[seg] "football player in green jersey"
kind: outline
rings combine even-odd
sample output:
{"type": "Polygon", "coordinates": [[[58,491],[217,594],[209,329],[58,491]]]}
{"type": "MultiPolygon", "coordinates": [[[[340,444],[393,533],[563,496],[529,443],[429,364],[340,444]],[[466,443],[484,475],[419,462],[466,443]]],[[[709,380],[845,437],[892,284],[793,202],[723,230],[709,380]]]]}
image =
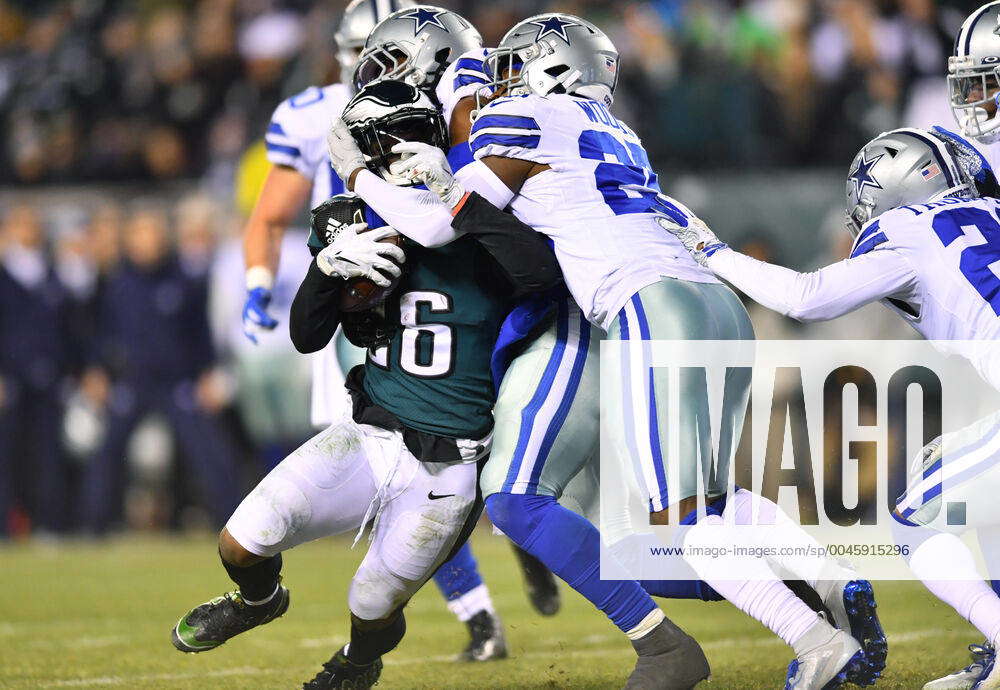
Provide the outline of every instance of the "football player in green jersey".
{"type": "MultiPolygon", "coordinates": [[[[464,540],[482,509],[477,490],[478,465],[490,451],[495,393],[491,369],[493,346],[515,298],[556,285],[562,280],[554,256],[542,237],[476,195],[470,195],[453,221],[466,236],[439,250],[380,242],[396,234],[356,197],[341,195],[314,209],[312,245],[316,255],[293,303],[290,328],[294,345],[304,353],[326,347],[341,321],[352,341],[370,349],[366,363],[351,371],[347,384],[353,399],[353,412],[314,437],[280,463],[243,501],[219,536],[222,563],[239,589],[194,608],[175,625],[172,638],[179,650],[197,652],[214,648],[235,635],[281,616],[289,606],[288,590],[280,584],[281,552],[306,541],[371,526],[370,547],[350,587],[351,639],[305,687],[318,689],[371,687],[381,673],[381,656],[396,646],[406,630],[402,607],[464,540]],[[339,309],[346,279],[365,278],[384,288],[399,283],[378,308],[349,314],[339,309]]],[[[359,123],[358,136],[370,168],[389,179],[387,150],[397,141],[420,141],[444,147],[448,143],[442,118],[426,95],[402,82],[382,81],[362,89],[345,111],[359,123]]]]}

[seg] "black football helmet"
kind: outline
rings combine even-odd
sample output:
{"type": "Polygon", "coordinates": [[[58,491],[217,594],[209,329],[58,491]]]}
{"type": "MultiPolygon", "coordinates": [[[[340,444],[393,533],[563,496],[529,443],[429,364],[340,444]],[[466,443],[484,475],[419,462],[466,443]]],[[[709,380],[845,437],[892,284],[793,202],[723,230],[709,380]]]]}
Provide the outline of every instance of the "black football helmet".
{"type": "Polygon", "coordinates": [[[449,142],[446,125],[439,110],[425,93],[416,87],[400,81],[384,80],[368,84],[352,98],[343,111],[342,117],[363,154],[367,157],[368,168],[388,181],[401,185],[413,184],[408,180],[396,179],[389,171],[389,165],[398,155],[391,152],[391,148],[400,142],[422,142],[447,151],[449,142]]]}

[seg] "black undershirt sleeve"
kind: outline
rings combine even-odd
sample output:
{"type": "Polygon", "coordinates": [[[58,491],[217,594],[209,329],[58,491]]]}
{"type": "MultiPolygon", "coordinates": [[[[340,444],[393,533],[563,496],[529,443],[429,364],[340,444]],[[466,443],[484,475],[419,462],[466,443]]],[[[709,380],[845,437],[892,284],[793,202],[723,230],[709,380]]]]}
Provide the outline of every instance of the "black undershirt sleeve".
{"type": "Polygon", "coordinates": [[[473,191],[452,221],[452,227],[474,238],[492,257],[511,286],[514,298],[528,293],[546,290],[559,284],[563,278],[554,254],[545,237],[512,215],[501,210],[473,191]]]}
{"type": "Polygon", "coordinates": [[[322,273],[314,261],[311,261],[307,273],[296,294],[291,307],[289,326],[291,340],[298,351],[304,354],[316,352],[325,347],[333,337],[340,320],[340,315],[337,305],[337,298],[344,283],[339,279],[331,278],[322,273]]]}

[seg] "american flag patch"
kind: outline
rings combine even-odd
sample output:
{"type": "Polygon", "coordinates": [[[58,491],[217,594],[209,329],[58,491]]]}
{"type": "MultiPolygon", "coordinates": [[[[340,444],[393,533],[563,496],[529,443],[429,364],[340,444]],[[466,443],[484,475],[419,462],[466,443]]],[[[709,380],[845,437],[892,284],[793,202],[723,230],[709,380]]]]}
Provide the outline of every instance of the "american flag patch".
{"type": "Polygon", "coordinates": [[[934,178],[941,174],[941,169],[936,163],[932,163],[932,164],[924,168],[921,172],[922,177],[926,180],[929,180],[934,178]]]}

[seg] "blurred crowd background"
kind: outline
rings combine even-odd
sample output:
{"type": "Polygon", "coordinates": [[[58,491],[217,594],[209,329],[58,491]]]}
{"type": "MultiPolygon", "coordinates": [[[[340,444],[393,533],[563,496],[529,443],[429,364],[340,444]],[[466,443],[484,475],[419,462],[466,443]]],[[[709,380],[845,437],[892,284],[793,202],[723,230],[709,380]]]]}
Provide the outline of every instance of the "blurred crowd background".
{"type": "MultiPolygon", "coordinates": [[[[332,37],[344,3],[337,0],[0,0],[0,306],[0,535],[104,534],[121,525],[150,528],[221,524],[250,483],[308,435],[309,361],[293,352],[285,330],[288,306],[309,259],[302,230],[288,233],[275,298],[281,327],[255,347],[242,336],[243,269],[239,234],[267,168],[261,136],[277,103],[308,86],[338,80],[332,37]]],[[[490,46],[517,20],[542,11],[563,10],[589,18],[608,32],[624,56],[615,110],[642,136],[666,191],[692,205],[726,238],[755,256],[806,268],[841,258],[851,242],[842,225],[844,176],[854,152],[873,135],[893,127],[950,124],[944,76],[953,38],[964,16],[980,3],[957,0],[512,0],[438,0],[473,20],[490,46]]],[[[752,307],[758,338],[912,337],[903,325],[869,309],[832,324],[806,328],[752,307]]]]}

